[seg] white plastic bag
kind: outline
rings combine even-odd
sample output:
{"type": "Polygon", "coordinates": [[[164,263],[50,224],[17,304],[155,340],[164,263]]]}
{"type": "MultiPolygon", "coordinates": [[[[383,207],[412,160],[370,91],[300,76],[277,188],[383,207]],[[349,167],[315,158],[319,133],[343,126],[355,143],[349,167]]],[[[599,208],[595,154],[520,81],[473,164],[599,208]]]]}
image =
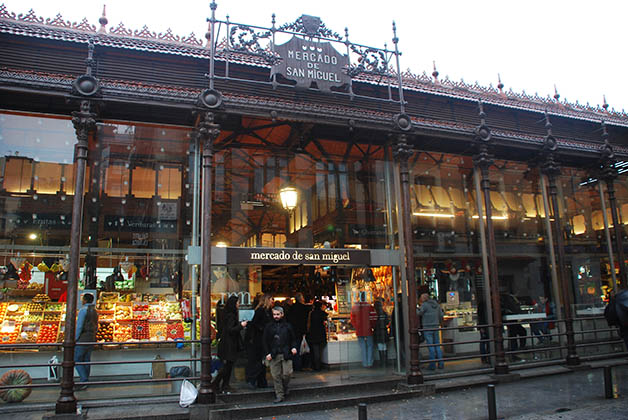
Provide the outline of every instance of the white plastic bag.
{"type": "Polygon", "coordinates": [[[194,385],[185,378],[182,382],[180,394],[180,399],[179,403],[181,407],[186,408],[193,404],[196,400],[198,393],[198,391],[194,385]]]}
{"type": "Polygon", "coordinates": [[[302,355],[310,353],[310,348],[304,335],[301,342],[299,354],[302,355]]]}

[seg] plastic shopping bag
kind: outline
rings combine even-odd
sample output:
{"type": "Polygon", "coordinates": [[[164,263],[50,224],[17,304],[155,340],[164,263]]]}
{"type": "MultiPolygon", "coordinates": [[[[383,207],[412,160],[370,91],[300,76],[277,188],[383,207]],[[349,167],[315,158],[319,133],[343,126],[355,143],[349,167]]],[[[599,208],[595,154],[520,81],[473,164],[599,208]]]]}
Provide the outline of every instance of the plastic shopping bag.
{"type": "Polygon", "coordinates": [[[300,349],[299,354],[302,355],[310,353],[310,348],[304,335],[303,337],[300,345],[300,349]]]}
{"type": "Polygon", "coordinates": [[[181,386],[180,396],[180,400],[179,402],[180,406],[184,408],[188,407],[193,404],[196,400],[198,393],[198,391],[194,385],[189,381],[184,379],[181,386]]]}

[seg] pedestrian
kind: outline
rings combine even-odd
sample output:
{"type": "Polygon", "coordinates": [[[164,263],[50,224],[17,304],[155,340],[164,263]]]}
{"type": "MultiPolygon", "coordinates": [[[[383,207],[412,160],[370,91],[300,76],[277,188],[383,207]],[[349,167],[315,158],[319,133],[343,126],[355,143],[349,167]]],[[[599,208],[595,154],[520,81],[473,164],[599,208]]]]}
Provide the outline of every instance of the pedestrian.
{"type": "Polygon", "coordinates": [[[323,307],[324,303],[318,299],[314,304],[314,308],[309,315],[307,325],[307,341],[311,350],[313,370],[320,371],[322,368],[322,353],[327,341],[326,327],[328,314],[325,311],[323,307]]]}
{"type": "Polygon", "coordinates": [[[395,340],[399,355],[399,363],[402,370],[405,369],[405,339],[404,324],[402,304],[402,295],[400,292],[397,296],[397,300],[395,306],[391,315],[391,336],[398,339],[395,340]]]}
{"type": "MultiPolygon", "coordinates": [[[[542,345],[549,341],[549,322],[545,320],[539,321],[530,322],[530,327],[532,336],[536,335],[538,342],[542,345]]],[[[549,301],[547,297],[543,296],[539,296],[538,301],[534,305],[533,313],[538,313],[545,314],[547,320],[547,309],[549,305],[549,301]]]]}
{"type": "Polygon", "coordinates": [[[264,294],[259,299],[255,308],[254,315],[251,321],[247,324],[246,338],[245,342],[247,353],[247,364],[245,368],[245,376],[247,384],[251,389],[264,388],[268,386],[266,378],[266,368],[263,363],[265,356],[262,340],[265,326],[272,321],[271,309],[275,299],[269,294],[264,294]]]}
{"type": "Polygon", "coordinates": [[[247,325],[247,321],[240,321],[238,316],[239,300],[238,296],[233,295],[228,298],[221,315],[219,316],[218,333],[219,340],[218,345],[218,356],[223,363],[223,367],[219,371],[217,375],[212,382],[212,386],[216,392],[220,392],[227,393],[236,391],[230,385],[230,381],[235,361],[240,350],[240,333],[247,325]]]}
{"type": "Polygon", "coordinates": [[[421,318],[422,327],[430,331],[423,331],[425,341],[428,346],[429,356],[430,362],[428,366],[429,370],[434,370],[436,366],[436,360],[438,360],[438,368],[443,370],[444,366],[442,351],[440,344],[440,337],[438,328],[442,326],[444,314],[439,304],[434,300],[429,298],[428,292],[420,295],[420,307],[416,313],[421,318]]]}
{"type": "MultiPolygon", "coordinates": [[[[307,333],[307,321],[311,306],[305,304],[304,296],[301,292],[297,292],[294,297],[295,301],[286,313],[287,322],[290,323],[293,329],[299,343],[299,345],[307,333]]],[[[308,356],[297,354],[293,359],[293,366],[295,371],[299,371],[308,366],[307,362],[309,361],[308,356]]]]}
{"type": "Polygon", "coordinates": [[[288,388],[291,375],[293,370],[292,359],[297,353],[297,340],[291,325],[284,318],[284,309],[280,306],[275,306],[272,311],[273,322],[267,324],[264,331],[263,340],[264,350],[266,354],[266,360],[271,372],[274,383],[274,387],[276,398],[274,403],[281,403],[289,393],[288,388]]]}
{"type": "Polygon", "coordinates": [[[375,302],[374,306],[376,314],[376,318],[374,330],[374,341],[377,346],[379,354],[380,364],[382,368],[386,368],[387,356],[387,346],[389,335],[388,331],[390,319],[383,307],[382,299],[378,298],[375,302]]]}
{"type": "Polygon", "coordinates": [[[366,293],[362,291],[359,294],[359,300],[352,308],[350,317],[352,325],[355,329],[362,356],[362,367],[372,367],[374,359],[373,352],[373,347],[374,343],[373,338],[373,331],[377,315],[373,306],[366,301],[366,293]]]}
{"type": "MultiPolygon", "coordinates": [[[[81,298],[82,306],[78,313],[75,338],[77,343],[74,355],[74,361],[88,363],[91,361],[91,355],[93,348],[93,344],[77,344],[83,342],[88,343],[96,341],[96,334],[98,327],[98,315],[94,303],[94,295],[90,293],[84,293],[81,298]]],[[[75,365],[76,369],[79,375],[80,381],[82,385],[77,386],[76,390],[82,390],[87,388],[87,383],[90,375],[91,365],[87,364],[85,365],[75,365]]]]}
{"type": "MultiPolygon", "coordinates": [[[[527,333],[524,327],[520,323],[514,322],[506,323],[507,332],[508,332],[509,349],[511,353],[511,360],[516,361],[522,360],[516,353],[520,347],[523,351],[526,347],[526,341],[527,333]]],[[[500,297],[502,311],[502,315],[516,315],[522,313],[521,305],[518,299],[513,294],[502,294],[500,297]]]]}

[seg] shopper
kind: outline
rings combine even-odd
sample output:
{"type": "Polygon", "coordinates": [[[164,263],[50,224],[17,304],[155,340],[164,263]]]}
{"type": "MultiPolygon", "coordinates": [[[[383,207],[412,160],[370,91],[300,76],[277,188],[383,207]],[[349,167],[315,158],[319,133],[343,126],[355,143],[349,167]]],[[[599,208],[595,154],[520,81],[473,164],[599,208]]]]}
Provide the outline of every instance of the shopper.
{"type": "MultiPolygon", "coordinates": [[[[525,329],[521,324],[511,321],[505,323],[506,325],[508,334],[509,346],[509,351],[512,352],[511,357],[512,362],[521,360],[519,356],[513,353],[518,351],[520,347],[522,350],[526,348],[526,341],[527,333],[525,329]]],[[[503,294],[500,296],[502,312],[502,315],[514,315],[522,313],[521,305],[518,299],[513,294],[503,294]]]]}
{"type": "Polygon", "coordinates": [[[328,314],[325,311],[323,307],[324,303],[321,301],[316,301],[314,304],[314,308],[310,313],[308,318],[307,327],[308,332],[306,337],[311,350],[312,359],[312,366],[314,370],[319,371],[322,369],[322,353],[327,341],[326,326],[328,314]]]}
{"type": "MultiPolygon", "coordinates": [[[[530,323],[530,327],[532,335],[536,335],[539,343],[542,345],[549,342],[549,323],[547,320],[548,315],[547,310],[549,306],[549,301],[547,297],[543,296],[539,296],[538,301],[534,305],[534,313],[545,314],[545,320],[532,322],[530,323]]],[[[533,338],[530,339],[533,341],[533,338]]]]}
{"type": "Polygon", "coordinates": [[[263,344],[267,363],[270,368],[274,383],[274,387],[276,398],[274,402],[280,404],[288,394],[288,388],[291,375],[293,370],[292,359],[297,353],[297,339],[293,330],[290,324],[284,320],[284,312],[283,308],[279,306],[275,306],[272,311],[273,322],[269,323],[265,328],[263,338],[263,344]]]}
{"type": "MultiPolygon", "coordinates": [[[[83,342],[86,343],[96,341],[96,334],[98,327],[98,315],[94,303],[94,296],[90,293],[84,293],[81,299],[83,305],[79,311],[77,318],[76,333],[75,338],[77,343],[75,348],[74,359],[75,362],[90,362],[93,345],[89,344],[77,344],[83,342]]],[[[75,366],[80,378],[81,385],[76,388],[78,390],[86,389],[90,374],[90,369],[91,365],[77,365],[75,366]]]]}
{"type": "Polygon", "coordinates": [[[268,386],[266,378],[266,369],[263,363],[265,355],[262,342],[263,335],[265,327],[272,319],[271,309],[275,299],[269,294],[264,294],[258,300],[252,320],[248,323],[245,343],[247,352],[247,364],[245,368],[245,375],[247,384],[251,389],[260,388],[264,388],[268,386]]]}
{"type": "Polygon", "coordinates": [[[352,307],[351,316],[351,322],[356,332],[361,351],[363,367],[372,367],[374,358],[373,355],[373,330],[375,326],[375,321],[377,317],[375,310],[372,305],[366,302],[366,292],[360,292],[359,297],[359,301],[352,307]]]}
{"type": "Polygon", "coordinates": [[[219,317],[218,334],[219,339],[218,348],[218,356],[224,364],[212,382],[212,385],[215,391],[227,393],[235,391],[230,386],[230,381],[234,364],[237,358],[240,347],[240,333],[247,325],[247,321],[239,321],[238,314],[239,303],[238,296],[233,295],[228,298],[222,313],[219,317]]]}
{"type": "MultiPolygon", "coordinates": [[[[307,331],[307,321],[311,306],[305,304],[304,296],[301,292],[295,293],[295,301],[286,313],[286,319],[291,325],[300,345],[302,339],[304,338],[307,331]]],[[[299,371],[304,367],[308,367],[309,356],[297,354],[293,359],[293,366],[295,371],[299,371]]]]}
{"type": "Polygon", "coordinates": [[[402,370],[405,369],[405,339],[404,324],[402,304],[402,295],[400,292],[397,296],[397,300],[395,306],[391,315],[391,336],[396,337],[397,338],[396,343],[399,355],[399,362],[402,370]]]}
{"type": "Polygon", "coordinates": [[[434,300],[429,298],[427,292],[420,295],[420,307],[416,313],[420,318],[423,329],[434,329],[436,330],[423,331],[425,341],[428,346],[430,362],[428,366],[429,370],[434,370],[436,366],[436,360],[438,360],[438,369],[444,369],[443,355],[440,343],[440,337],[438,328],[442,326],[444,314],[439,304],[434,300]]]}
{"type": "Polygon", "coordinates": [[[378,298],[375,302],[374,306],[376,314],[376,318],[374,330],[374,340],[379,353],[380,364],[382,368],[386,368],[387,356],[387,346],[389,335],[388,331],[390,319],[383,307],[383,303],[381,298],[378,298]]]}

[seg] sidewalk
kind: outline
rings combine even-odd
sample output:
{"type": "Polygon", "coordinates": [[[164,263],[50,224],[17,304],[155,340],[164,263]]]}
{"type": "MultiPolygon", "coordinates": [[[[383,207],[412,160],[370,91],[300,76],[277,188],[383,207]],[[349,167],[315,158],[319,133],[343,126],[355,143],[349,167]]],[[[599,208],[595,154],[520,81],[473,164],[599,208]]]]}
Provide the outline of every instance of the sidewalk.
{"type": "MultiPolygon", "coordinates": [[[[567,373],[526,379],[523,374],[521,380],[496,385],[497,416],[501,419],[526,420],[555,419],[628,419],[628,366],[624,365],[613,367],[613,380],[616,399],[605,399],[603,366],[602,362],[589,369],[567,373]]],[[[448,418],[460,420],[488,419],[487,386],[481,386],[452,390],[442,381],[436,381],[437,394],[433,395],[397,401],[372,404],[367,404],[367,416],[369,420],[411,420],[419,419],[448,418]]],[[[262,417],[266,420],[326,420],[331,418],[335,420],[355,420],[358,415],[358,407],[350,407],[286,415],[262,417]]]]}

